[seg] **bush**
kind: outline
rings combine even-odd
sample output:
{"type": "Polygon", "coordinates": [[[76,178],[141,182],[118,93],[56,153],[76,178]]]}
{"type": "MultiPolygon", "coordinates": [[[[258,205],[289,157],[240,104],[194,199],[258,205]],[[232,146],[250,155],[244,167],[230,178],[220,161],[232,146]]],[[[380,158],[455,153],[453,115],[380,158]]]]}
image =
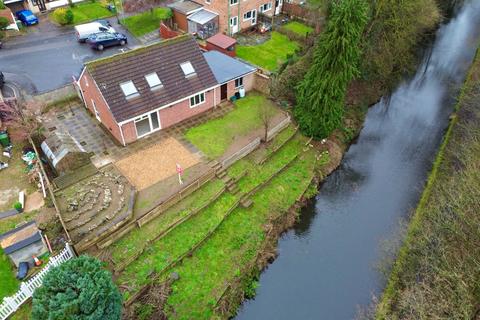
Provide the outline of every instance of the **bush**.
{"type": "Polygon", "coordinates": [[[42,286],[35,291],[32,302],[32,319],[36,320],[45,319],[95,319],[116,320],[120,319],[121,313],[122,298],[112,279],[111,275],[107,270],[103,269],[100,261],[90,256],[82,255],[50,270],[44,278],[42,286]]]}
{"type": "Polygon", "coordinates": [[[0,17],[0,30],[2,30],[9,26],[10,25],[10,21],[6,18],[4,17],[0,17]]]}
{"type": "Polygon", "coordinates": [[[23,210],[22,204],[18,201],[14,203],[13,208],[20,212],[21,211],[23,210]]]}
{"type": "Polygon", "coordinates": [[[5,9],[6,9],[6,7],[3,1],[1,0],[0,1],[0,10],[5,9]]]}
{"type": "Polygon", "coordinates": [[[53,18],[55,21],[61,25],[67,25],[72,23],[74,18],[74,15],[72,10],[71,9],[63,8],[57,8],[53,13],[53,18]]]}

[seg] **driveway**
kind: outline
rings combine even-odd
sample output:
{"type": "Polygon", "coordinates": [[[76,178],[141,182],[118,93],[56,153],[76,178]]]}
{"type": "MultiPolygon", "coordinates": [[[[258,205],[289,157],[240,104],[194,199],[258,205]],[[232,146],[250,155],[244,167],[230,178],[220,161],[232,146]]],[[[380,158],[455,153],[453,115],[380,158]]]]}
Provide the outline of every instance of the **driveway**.
{"type": "Polygon", "coordinates": [[[3,47],[0,51],[0,70],[4,73],[6,80],[30,94],[34,94],[49,91],[70,83],[73,76],[78,77],[85,62],[118,53],[123,50],[137,46],[139,42],[121,26],[117,22],[115,17],[108,19],[116,30],[127,35],[129,43],[127,47],[116,47],[108,48],[101,52],[92,50],[88,45],[77,43],[73,27],[60,27],[51,23],[46,16],[41,16],[39,26],[29,27],[26,35],[15,37],[4,42],[3,47]]]}

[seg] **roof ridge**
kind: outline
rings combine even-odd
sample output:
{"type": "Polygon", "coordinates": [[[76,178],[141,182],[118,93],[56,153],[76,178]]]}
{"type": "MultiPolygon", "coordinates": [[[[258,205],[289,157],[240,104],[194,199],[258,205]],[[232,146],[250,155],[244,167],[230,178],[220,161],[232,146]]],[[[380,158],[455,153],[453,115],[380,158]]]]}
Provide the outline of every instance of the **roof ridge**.
{"type": "Polygon", "coordinates": [[[133,49],[125,52],[121,52],[110,56],[104,57],[86,62],[85,65],[87,67],[95,68],[96,66],[125,57],[129,56],[134,55],[152,48],[157,47],[169,45],[183,41],[193,39],[192,35],[188,34],[182,34],[175,37],[163,40],[150,44],[133,49]]]}

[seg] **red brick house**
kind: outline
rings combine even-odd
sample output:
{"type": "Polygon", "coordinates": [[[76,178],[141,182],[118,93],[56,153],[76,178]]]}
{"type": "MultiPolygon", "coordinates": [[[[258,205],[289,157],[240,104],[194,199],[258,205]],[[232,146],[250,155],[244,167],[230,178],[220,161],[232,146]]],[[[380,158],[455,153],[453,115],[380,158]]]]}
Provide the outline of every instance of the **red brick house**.
{"type": "Polygon", "coordinates": [[[208,33],[208,37],[214,35],[207,32],[211,30],[229,35],[232,35],[242,30],[250,28],[258,23],[258,14],[262,13],[268,16],[280,14],[284,0],[181,0],[169,5],[174,11],[174,19],[181,30],[192,33],[197,33],[203,39],[203,33],[208,33]]]}
{"type": "Polygon", "coordinates": [[[197,43],[189,34],[181,36],[105,58],[86,63],[85,67],[75,84],[85,105],[92,113],[123,146],[159,130],[163,129],[215,107],[222,101],[229,98],[242,90],[248,91],[253,87],[254,73],[257,68],[218,52],[202,52],[197,43]]]}

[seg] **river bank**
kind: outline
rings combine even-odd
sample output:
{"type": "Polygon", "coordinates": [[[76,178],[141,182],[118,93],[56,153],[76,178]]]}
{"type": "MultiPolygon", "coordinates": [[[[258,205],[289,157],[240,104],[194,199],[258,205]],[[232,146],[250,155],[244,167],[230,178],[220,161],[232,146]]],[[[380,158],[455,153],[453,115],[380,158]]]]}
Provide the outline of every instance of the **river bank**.
{"type": "Polygon", "coordinates": [[[443,141],[438,153],[421,199],[409,226],[407,237],[399,253],[377,312],[377,319],[400,319],[404,318],[429,319],[440,317],[477,319],[480,311],[478,284],[480,277],[478,266],[480,259],[480,221],[478,214],[480,207],[478,200],[480,196],[480,162],[480,130],[480,56],[478,52],[463,88],[443,141]]]}

